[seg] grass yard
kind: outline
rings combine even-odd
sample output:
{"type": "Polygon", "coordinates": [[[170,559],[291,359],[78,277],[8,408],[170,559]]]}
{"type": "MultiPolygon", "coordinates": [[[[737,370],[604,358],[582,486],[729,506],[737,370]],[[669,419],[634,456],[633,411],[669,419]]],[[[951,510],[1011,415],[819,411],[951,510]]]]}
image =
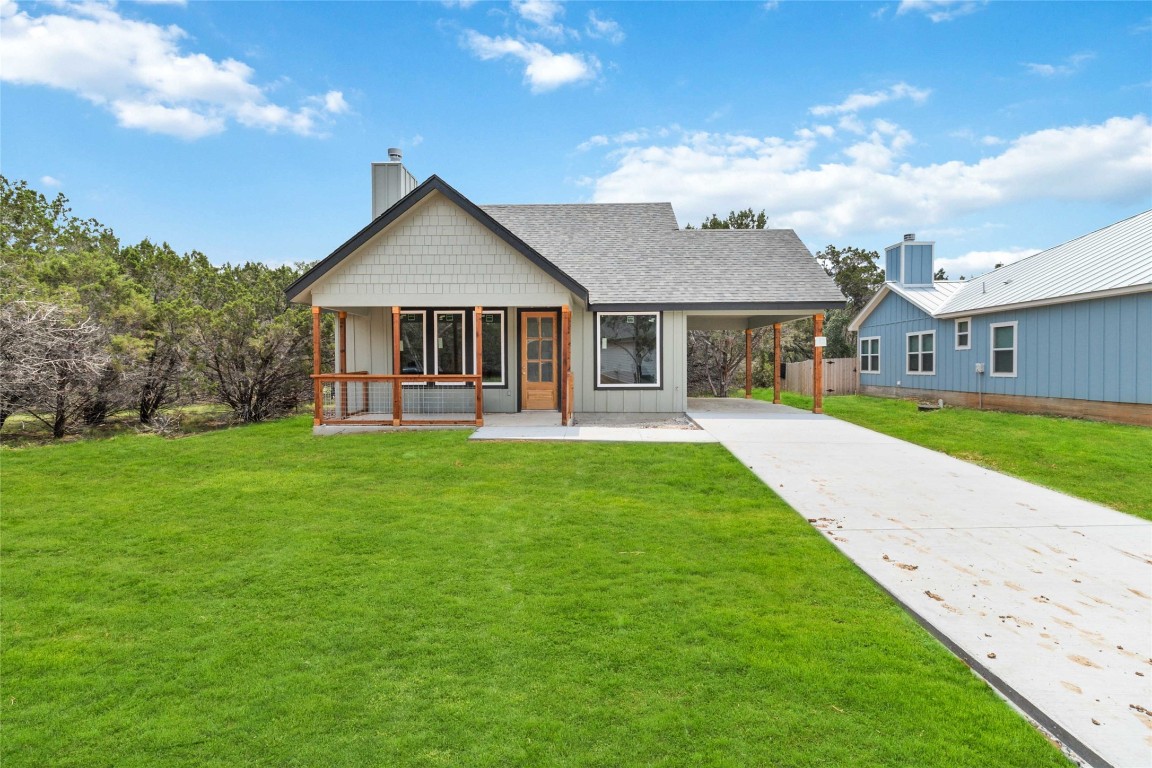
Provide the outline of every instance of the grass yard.
{"type": "Polygon", "coordinates": [[[312,438],[307,418],[174,439],[141,436],[3,451],[2,764],[16,766],[811,766],[1020,767],[1069,766],[1061,754],[902,612],[810,526],[718,445],[467,443],[465,431],[312,438]]]}
{"type": "MultiPolygon", "coordinates": [[[[834,417],[1054,489],[1152,520],[1152,428],[1064,418],[948,407],[940,411],[918,412],[915,402],[862,396],[837,396],[824,399],[824,412],[834,417]]],[[[786,404],[810,410],[813,399],[785,391],[781,400],[786,404]]],[[[771,402],[772,389],[753,389],[753,397],[771,402]]]]}

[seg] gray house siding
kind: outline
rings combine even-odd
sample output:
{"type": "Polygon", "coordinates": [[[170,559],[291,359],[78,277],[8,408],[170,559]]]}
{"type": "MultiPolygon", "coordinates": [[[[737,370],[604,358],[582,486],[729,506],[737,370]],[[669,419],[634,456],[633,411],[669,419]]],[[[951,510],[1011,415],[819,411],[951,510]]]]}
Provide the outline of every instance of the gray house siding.
{"type": "Polygon", "coordinates": [[[683,311],[666,311],[661,313],[660,341],[661,353],[661,385],[659,389],[647,388],[606,389],[597,387],[597,364],[595,352],[596,326],[596,314],[574,306],[572,322],[572,367],[574,378],[574,412],[579,413],[631,412],[636,413],[680,413],[687,409],[687,313],[683,311]]]}
{"type": "Polygon", "coordinates": [[[937,320],[894,293],[888,295],[860,327],[859,338],[881,337],[880,372],[860,372],[861,386],[969,392],[1031,397],[1065,398],[1109,402],[1152,404],[1152,292],[975,315],[971,316],[971,349],[955,350],[955,319],[937,320]],[[991,376],[991,324],[1017,322],[1017,376],[991,376]],[[931,375],[911,375],[906,372],[905,353],[907,332],[936,331],[936,372],[931,375]],[[984,363],[986,372],[982,376],[975,373],[976,363],[984,363]]]}

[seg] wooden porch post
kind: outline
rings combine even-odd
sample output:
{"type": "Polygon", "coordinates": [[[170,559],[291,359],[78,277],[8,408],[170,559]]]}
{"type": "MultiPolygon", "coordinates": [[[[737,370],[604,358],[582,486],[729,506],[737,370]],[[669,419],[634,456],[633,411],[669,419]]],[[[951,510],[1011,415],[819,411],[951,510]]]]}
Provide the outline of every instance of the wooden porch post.
{"type": "Polygon", "coordinates": [[[745,380],[745,399],[750,399],[752,395],[752,329],[745,329],[745,380]]]}
{"type": "MultiPolygon", "coordinates": [[[[312,306],[313,365],[313,377],[318,377],[321,372],[321,306],[312,306]]],[[[319,378],[313,378],[314,398],[314,426],[322,424],[323,420],[323,386],[319,378]]]]}
{"type": "Polygon", "coordinates": [[[781,390],[782,386],[781,365],[782,343],[782,323],[774,323],[773,328],[774,365],[773,386],[773,404],[781,404],[781,390]]]}
{"type": "Polygon", "coordinates": [[[561,310],[562,319],[561,326],[560,357],[560,396],[561,426],[570,426],[572,410],[572,399],[573,389],[571,385],[571,311],[568,305],[564,305],[561,310]]]}
{"type": "MultiPolygon", "coordinates": [[[[814,343],[813,378],[813,413],[819,414],[823,413],[823,347],[814,343]]],[[[823,313],[816,313],[814,317],[814,338],[823,338],[823,313]]]]}
{"type": "Polygon", "coordinates": [[[475,365],[474,372],[476,376],[475,391],[475,418],[477,426],[483,426],[483,397],[482,390],[483,368],[483,345],[482,330],[483,310],[482,306],[476,306],[474,310],[475,356],[475,365]]]}
{"type": "MultiPolygon", "coordinates": [[[[393,357],[392,374],[398,377],[401,373],[401,351],[400,346],[401,342],[400,327],[400,307],[392,306],[392,335],[393,357]]],[[[392,392],[393,410],[392,422],[393,426],[400,426],[402,414],[402,389],[401,382],[397,379],[392,380],[392,392]]]]}
{"type": "MultiPolygon", "coordinates": [[[[339,311],[338,316],[338,372],[342,374],[347,373],[347,357],[346,353],[347,339],[347,311],[339,311]]],[[[347,418],[349,412],[348,399],[348,381],[342,381],[340,387],[340,395],[341,401],[340,408],[342,417],[347,418]]]]}

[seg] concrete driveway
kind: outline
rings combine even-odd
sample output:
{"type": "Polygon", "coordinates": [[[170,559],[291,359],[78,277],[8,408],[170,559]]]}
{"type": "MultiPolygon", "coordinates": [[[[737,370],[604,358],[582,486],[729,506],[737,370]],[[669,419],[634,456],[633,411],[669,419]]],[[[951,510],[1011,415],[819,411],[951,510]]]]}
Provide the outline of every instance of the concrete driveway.
{"type": "MultiPolygon", "coordinates": [[[[835,419],[757,401],[690,399],[689,414],[993,686],[1063,742],[1077,757],[1095,768],[1146,768],[1152,765],[1152,523],[1022,481],[835,419]]],[[[1152,457],[1132,457],[1148,469],[1152,457]]]]}

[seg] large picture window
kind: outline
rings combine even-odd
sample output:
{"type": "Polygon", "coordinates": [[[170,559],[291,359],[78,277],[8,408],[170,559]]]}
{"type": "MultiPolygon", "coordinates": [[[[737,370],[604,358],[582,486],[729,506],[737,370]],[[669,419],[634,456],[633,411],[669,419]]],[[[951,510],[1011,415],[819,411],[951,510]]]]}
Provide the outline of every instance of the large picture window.
{"type": "Polygon", "coordinates": [[[597,314],[596,339],[598,365],[597,376],[597,387],[657,387],[661,386],[660,335],[660,313],[638,313],[606,312],[597,314]]]}
{"type": "Polygon", "coordinates": [[[934,374],[934,349],[935,331],[907,334],[907,362],[906,373],[913,375],[929,375],[934,374]]]}
{"type": "Polygon", "coordinates": [[[1002,377],[1015,377],[1017,373],[1017,322],[994,324],[990,325],[991,341],[991,375],[1002,377]]]}
{"type": "Polygon", "coordinates": [[[861,373],[880,373],[880,337],[867,337],[860,339],[860,358],[859,369],[861,373]]]}

